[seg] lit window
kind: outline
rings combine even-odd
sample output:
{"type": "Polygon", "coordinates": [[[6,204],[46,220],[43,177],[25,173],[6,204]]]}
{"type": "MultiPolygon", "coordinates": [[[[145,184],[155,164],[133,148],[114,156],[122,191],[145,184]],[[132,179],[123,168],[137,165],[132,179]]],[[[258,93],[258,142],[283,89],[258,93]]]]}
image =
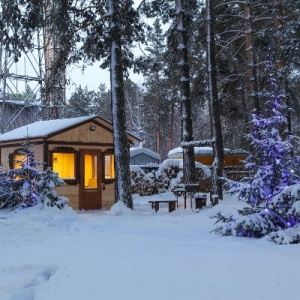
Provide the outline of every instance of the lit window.
{"type": "Polygon", "coordinates": [[[58,176],[63,179],[75,179],[75,153],[61,153],[55,152],[57,153],[53,153],[52,160],[52,168],[54,172],[58,173],[58,176]]]}
{"type": "Polygon", "coordinates": [[[14,154],[13,169],[18,169],[22,167],[22,163],[24,163],[27,159],[27,155],[25,154],[14,154]]]}
{"type": "Polygon", "coordinates": [[[96,155],[86,154],[84,157],[85,170],[83,171],[85,172],[84,177],[85,182],[84,183],[86,188],[97,188],[98,184],[97,177],[97,171],[98,173],[97,166],[97,157],[96,155]]]}
{"type": "Polygon", "coordinates": [[[115,178],[114,161],[114,155],[112,154],[105,154],[105,179],[111,179],[115,178]]]}

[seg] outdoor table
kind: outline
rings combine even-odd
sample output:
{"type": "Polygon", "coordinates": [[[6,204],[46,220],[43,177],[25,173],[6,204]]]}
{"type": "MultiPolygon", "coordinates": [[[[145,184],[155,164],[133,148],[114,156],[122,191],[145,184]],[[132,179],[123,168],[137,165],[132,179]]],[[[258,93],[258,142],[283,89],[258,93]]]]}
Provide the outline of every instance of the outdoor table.
{"type": "Polygon", "coordinates": [[[190,196],[190,205],[192,210],[192,203],[193,195],[196,193],[200,192],[200,185],[198,184],[188,184],[190,185],[186,185],[183,187],[179,187],[175,189],[171,190],[175,195],[177,198],[177,202],[179,196],[183,195],[184,201],[184,208],[186,209],[187,204],[186,206],[187,195],[189,194],[190,196]]]}

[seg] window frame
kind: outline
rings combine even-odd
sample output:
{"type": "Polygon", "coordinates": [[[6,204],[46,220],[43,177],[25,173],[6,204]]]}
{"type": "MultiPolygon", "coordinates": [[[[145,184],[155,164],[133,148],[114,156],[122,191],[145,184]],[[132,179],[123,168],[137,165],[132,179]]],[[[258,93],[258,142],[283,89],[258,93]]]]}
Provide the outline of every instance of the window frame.
{"type": "Polygon", "coordinates": [[[21,168],[22,166],[18,167],[20,168],[15,168],[16,162],[17,164],[15,157],[18,155],[22,155],[26,156],[28,155],[24,153],[24,149],[22,148],[18,148],[20,149],[16,149],[11,153],[9,153],[9,168],[12,170],[21,168]]]}
{"type": "Polygon", "coordinates": [[[60,178],[67,184],[71,185],[75,185],[79,182],[79,178],[78,174],[79,170],[78,162],[79,164],[78,151],[70,147],[58,147],[51,150],[49,152],[49,168],[50,166],[53,171],[53,157],[54,153],[61,153],[70,154],[74,154],[74,174],[75,178],[66,179],[64,178],[60,178]]]}
{"type": "Polygon", "coordinates": [[[115,174],[116,176],[115,169],[115,162],[114,153],[113,149],[108,149],[102,153],[103,157],[103,161],[102,176],[102,182],[106,184],[109,184],[115,182],[115,174]],[[112,165],[114,177],[112,178],[105,178],[105,157],[107,156],[113,156],[113,161],[112,165]]]}

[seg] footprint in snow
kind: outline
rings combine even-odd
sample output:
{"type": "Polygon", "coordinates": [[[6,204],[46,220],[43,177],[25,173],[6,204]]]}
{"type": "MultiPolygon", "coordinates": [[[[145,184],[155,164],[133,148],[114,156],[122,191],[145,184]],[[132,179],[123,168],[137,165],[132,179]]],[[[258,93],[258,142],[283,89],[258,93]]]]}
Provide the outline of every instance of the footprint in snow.
{"type": "Polygon", "coordinates": [[[44,266],[25,265],[21,266],[16,266],[0,267],[0,300],[34,300],[35,296],[35,291],[36,287],[40,285],[49,281],[51,277],[55,274],[58,268],[54,266],[44,266]]]}

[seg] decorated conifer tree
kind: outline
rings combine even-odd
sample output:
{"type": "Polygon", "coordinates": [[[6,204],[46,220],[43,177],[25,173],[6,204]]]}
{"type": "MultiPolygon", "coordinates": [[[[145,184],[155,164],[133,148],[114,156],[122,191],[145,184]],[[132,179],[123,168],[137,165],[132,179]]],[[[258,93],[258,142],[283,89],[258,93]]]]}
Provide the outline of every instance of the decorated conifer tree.
{"type": "Polygon", "coordinates": [[[0,174],[0,208],[4,207],[15,206],[19,206],[24,208],[34,206],[38,203],[38,195],[36,191],[36,183],[39,179],[40,173],[35,168],[37,164],[34,161],[34,153],[30,149],[31,145],[26,141],[22,146],[22,148],[18,151],[19,157],[24,158],[16,162],[22,165],[20,168],[14,169],[0,174]]]}
{"type": "Polygon", "coordinates": [[[296,141],[296,137],[287,134],[285,130],[287,127],[287,121],[284,115],[286,108],[283,100],[284,96],[279,90],[274,77],[276,75],[271,73],[271,91],[266,91],[266,95],[269,99],[266,104],[265,116],[259,116],[253,113],[251,123],[252,131],[246,136],[254,152],[245,160],[245,167],[254,171],[254,175],[247,183],[230,182],[230,192],[238,195],[239,199],[243,200],[252,206],[268,208],[272,202],[273,198],[288,186],[299,182],[298,176],[299,172],[298,157],[293,157],[293,145],[296,141]]]}
{"type": "MultiPolygon", "coordinates": [[[[254,174],[248,181],[244,182],[226,181],[229,188],[229,193],[237,195],[239,199],[251,205],[238,212],[242,216],[235,219],[231,217],[226,218],[220,214],[216,216],[218,220],[217,223],[221,220],[224,224],[216,227],[215,232],[224,235],[230,235],[254,237],[261,237],[269,234],[287,229],[296,225],[300,222],[300,170],[299,157],[293,155],[293,144],[297,142],[297,138],[286,133],[287,121],[285,117],[285,113],[287,109],[285,105],[284,97],[276,83],[276,75],[274,70],[269,67],[270,79],[270,88],[266,88],[266,96],[268,100],[266,103],[264,115],[259,115],[253,114],[251,124],[252,132],[247,137],[254,152],[245,160],[245,167],[252,170],[254,174]]],[[[298,241],[298,237],[290,239],[294,242],[298,241]]],[[[270,236],[278,236],[278,234],[270,236]]]]}
{"type": "Polygon", "coordinates": [[[57,195],[54,189],[55,187],[64,185],[64,182],[49,168],[45,171],[37,171],[36,166],[45,164],[41,162],[35,162],[34,153],[30,148],[32,147],[27,139],[18,152],[23,158],[19,163],[21,163],[21,167],[7,172],[0,173],[0,208],[13,207],[28,208],[41,203],[48,206],[56,206],[61,209],[69,199],[57,195]]]}
{"type": "Polygon", "coordinates": [[[39,199],[38,194],[36,190],[36,185],[38,180],[40,176],[40,172],[36,170],[36,166],[42,163],[36,163],[34,160],[34,154],[32,150],[29,149],[33,146],[26,141],[23,145],[23,148],[19,154],[23,154],[24,159],[21,163],[21,168],[15,170],[16,178],[15,176],[16,183],[19,187],[17,191],[18,191],[19,197],[21,201],[21,207],[25,208],[30,207],[37,205],[39,199]]]}

